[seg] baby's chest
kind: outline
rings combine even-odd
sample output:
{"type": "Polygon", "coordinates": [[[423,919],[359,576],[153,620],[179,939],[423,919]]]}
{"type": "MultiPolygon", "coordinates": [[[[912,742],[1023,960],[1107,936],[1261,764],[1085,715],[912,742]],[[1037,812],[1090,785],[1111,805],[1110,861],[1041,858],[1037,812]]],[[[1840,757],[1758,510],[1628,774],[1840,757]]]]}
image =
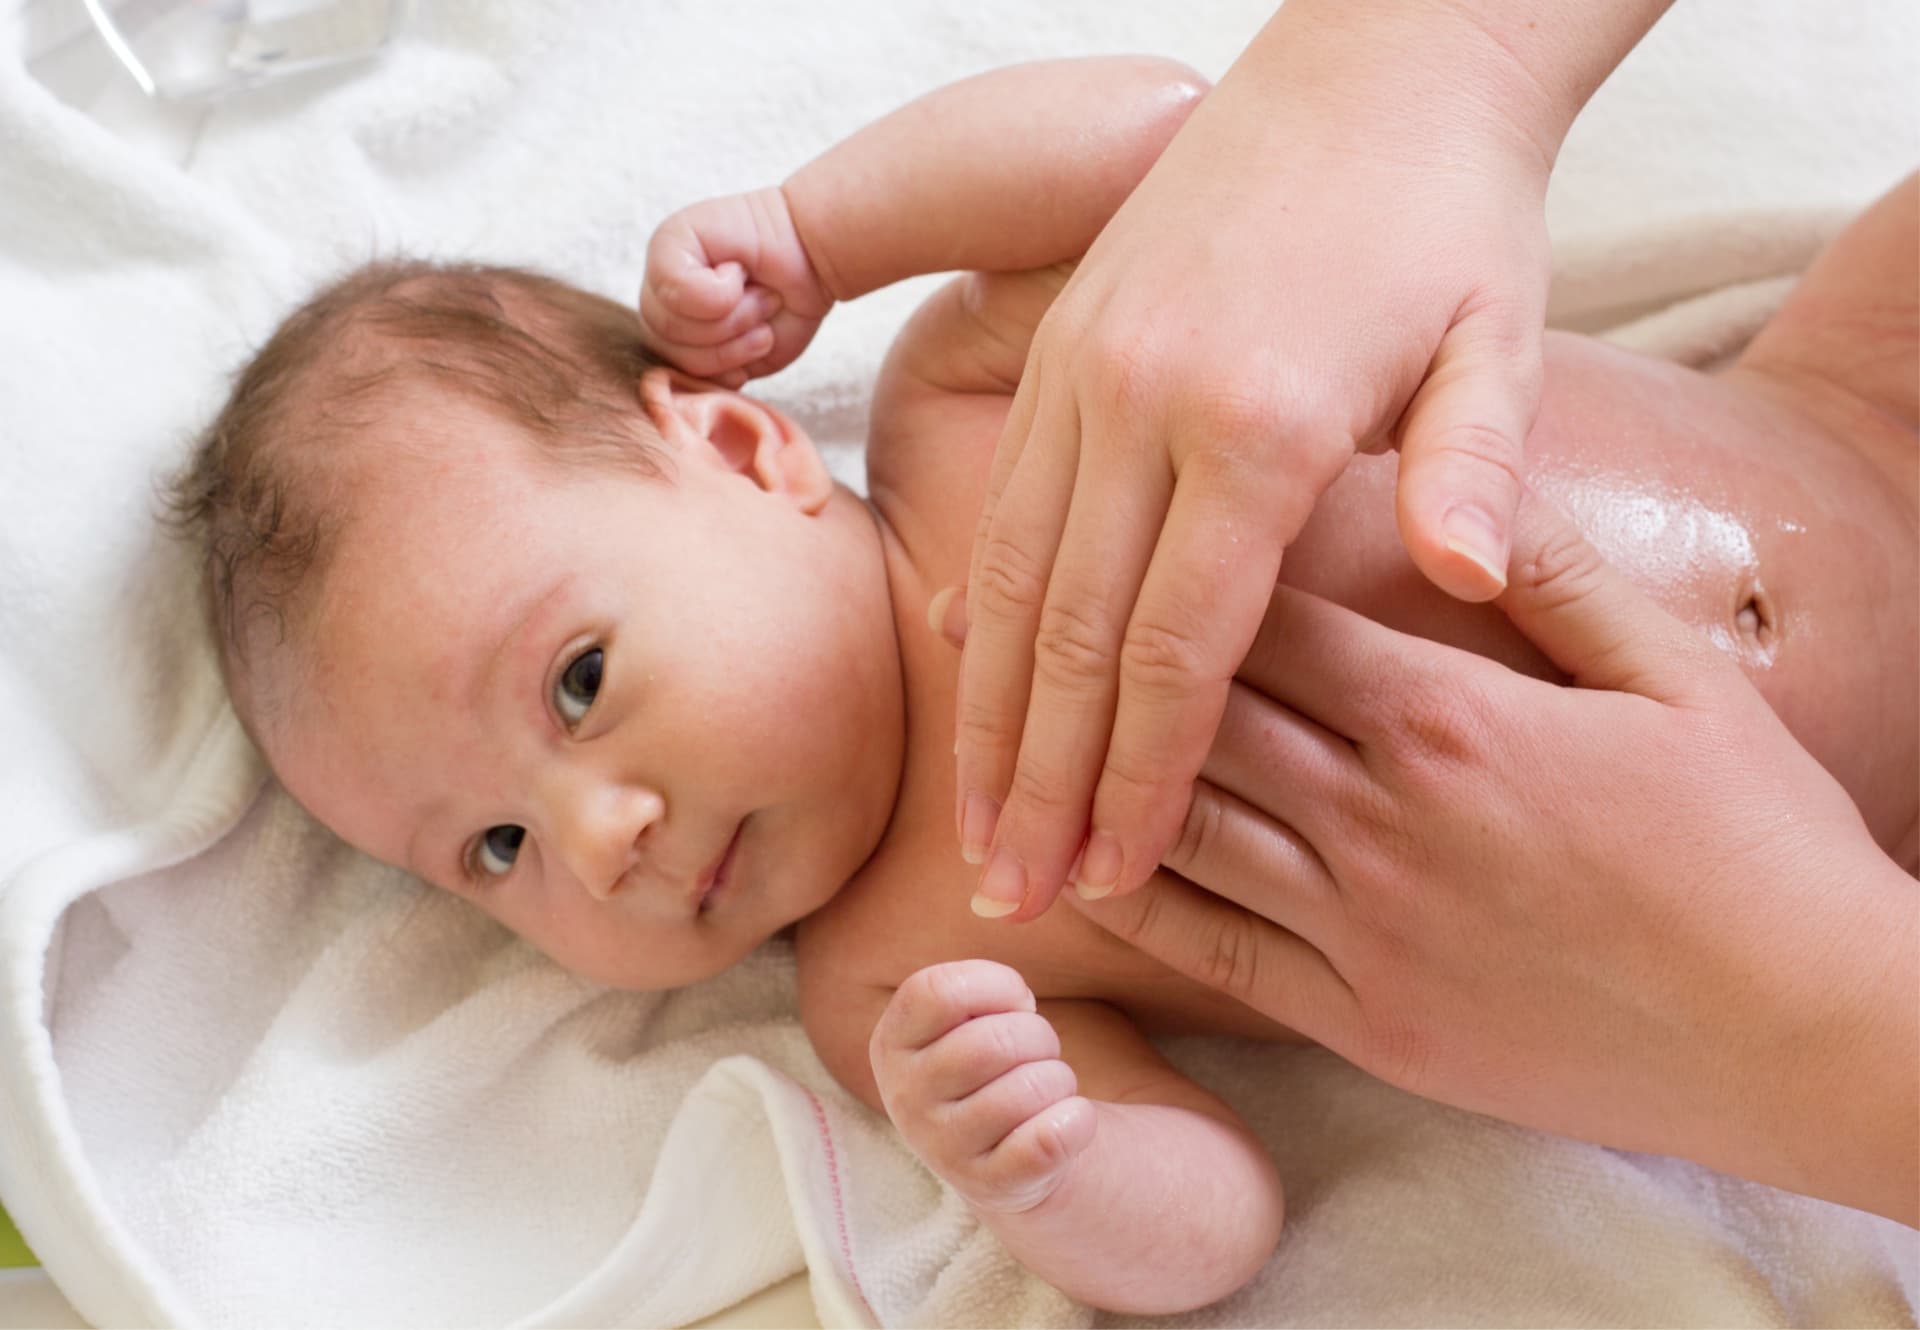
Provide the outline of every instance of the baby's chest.
{"type": "MultiPolygon", "coordinates": [[[[1188,980],[1093,924],[1064,900],[1032,922],[1017,924],[979,918],[968,907],[980,871],[959,858],[949,796],[917,799],[900,807],[886,840],[857,877],[822,911],[804,921],[806,963],[834,976],[835,985],[891,991],[920,969],[949,961],[974,958],[992,959],[1017,969],[1038,999],[1099,1000],[1121,1009],[1149,1033],[1220,1032],[1263,1038],[1286,1037],[1283,1030],[1220,994],[1188,980]]],[[[920,790],[938,784],[929,778],[920,790]]]]}

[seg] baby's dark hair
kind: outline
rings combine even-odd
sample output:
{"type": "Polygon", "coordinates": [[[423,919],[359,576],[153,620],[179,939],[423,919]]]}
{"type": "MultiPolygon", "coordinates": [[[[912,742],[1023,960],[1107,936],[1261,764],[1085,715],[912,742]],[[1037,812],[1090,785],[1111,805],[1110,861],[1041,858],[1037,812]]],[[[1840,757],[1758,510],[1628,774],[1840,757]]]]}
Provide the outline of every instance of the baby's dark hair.
{"type": "Polygon", "coordinates": [[[164,500],[168,523],[201,547],[205,606],[230,683],[263,625],[276,645],[309,617],[344,510],[344,454],[355,436],[378,423],[399,389],[426,384],[463,394],[524,430],[545,455],[568,465],[612,465],[659,477],[666,458],[637,404],[638,377],[659,362],[645,347],[633,310],[532,271],[482,265],[380,260],[359,268],[321,290],[286,319],[238,375],[224,407],[198,440],[188,465],[171,480],[164,500]]]}

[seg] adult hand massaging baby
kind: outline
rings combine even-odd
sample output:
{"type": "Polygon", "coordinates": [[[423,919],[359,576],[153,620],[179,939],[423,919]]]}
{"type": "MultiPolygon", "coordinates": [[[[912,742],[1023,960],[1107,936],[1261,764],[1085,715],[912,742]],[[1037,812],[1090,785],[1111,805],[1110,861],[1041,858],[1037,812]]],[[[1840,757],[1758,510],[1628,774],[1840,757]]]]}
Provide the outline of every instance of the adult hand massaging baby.
{"type": "MultiPolygon", "coordinates": [[[[1298,642],[1269,633],[1246,667],[1283,706],[1263,713],[1228,685],[1253,642],[1275,568],[1309,556],[1296,532],[1355,448],[1399,447],[1398,529],[1418,570],[1456,595],[1482,599],[1500,589],[1537,393],[1546,271],[1540,200],[1561,140],[1588,96],[1668,3],[1426,6],[1291,0],[1237,63],[1098,240],[1034,338],[973,551],[966,601],[940,605],[968,634],[957,758],[960,840],[982,872],[976,907],[1028,920],[1071,878],[1085,897],[1131,892],[1164,858],[1221,898],[1178,889],[1087,908],[1087,916],[1399,1083],[1449,1101],[1614,1144],[1637,1143],[1915,1220],[1920,903],[1915,891],[1914,677],[1915,184],[1910,179],[1837,245],[1744,359],[1740,382],[1843,440],[1852,459],[1781,454],[1778,484],[1751,483],[1732,517],[1644,456],[1646,484],[1620,484],[1614,512],[1556,488],[1583,522],[1664,520],[1665,558],[1685,560],[1726,534],[1742,574],[1695,583],[1735,624],[1681,603],[1642,551],[1606,550],[1746,665],[1774,707],[1864,811],[1873,834],[1739,686],[1564,531],[1523,555],[1501,608],[1567,677],[1636,697],[1550,693],[1336,615],[1298,642]],[[1857,698],[1855,725],[1809,730],[1825,699],[1857,698]],[[1235,770],[1224,807],[1188,783],[1225,765],[1235,770]],[[1839,1101],[1861,1117],[1839,1136],[1815,1121],[1839,1101]],[[1371,712],[1305,681],[1334,671],[1371,712]],[[1392,779],[1354,763],[1385,751],[1408,759],[1392,779]],[[1868,488],[1817,486],[1865,463],[1868,488]],[[1857,756],[1900,749],[1871,775],[1857,756]],[[1399,687],[1367,688],[1363,668],[1399,687]]],[[[1590,412],[1594,462],[1625,479],[1645,432],[1590,412]]],[[[1566,429],[1549,381],[1545,431],[1566,429]]],[[[1721,440],[1744,453],[1751,417],[1721,440]]],[[[1674,466],[1692,429],[1661,443],[1674,466]]],[[[1412,612],[1401,626],[1441,636],[1412,612]]]]}
{"type": "MultiPolygon", "coordinates": [[[[187,505],[210,538],[210,583],[234,702],[287,790],[348,841],[471,901],[570,967],[613,984],[658,988],[710,975],[793,923],[803,1019],[820,1057],[851,1090],[890,1116],[913,1147],[1030,1268],[1089,1302],[1146,1312],[1191,1307],[1234,1289],[1265,1261],[1279,1232],[1283,1196],[1271,1162],[1228,1105],[1166,1063],[1146,1035],[1191,1028],[1286,1038],[1276,1024],[1068,910],[1018,930],[960,909],[970,872],[951,845],[956,656],[923,622],[930,591],[959,580],[1029,343],[1080,254],[1185,120],[1204,86],[1180,67],[1139,59],[1024,66],[956,84],[879,121],[772,189],[695,206],[663,225],[651,252],[641,316],[546,279],[500,269],[391,263],[351,275],[290,317],[242,377],[188,480],[187,505]],[[729,386],[797,354],[827,306],[912,273],[972,268],[932,297],[901,332],[874,391],[869,504],[834,484],[795,422],[729,386]],[[1174,1244],[1152,1220],[1172,1209],[1195,1217],[1174,1244]]],[[[1497,614],[1408,589],[1378,472],[1356,467],[1301,536],[1289,583],[1376,616],[1425,615],[1437,634],[1507,654],[1516,640],[1497,614]]],[[[1823,429],[1748,394],[1687,383],[1682,400],[1711,426],[1733,412],[1764,423],[1779,447],[1835,448],[1823,429]]],[[[1605,403],[1663,369],[1570,341],[1552,364],[1573,396],[1605,403]]],[[[1586,435],[1570,430],[1542,455],[1572,477],[1595,461],[1586,435]]],[[[1681,464],[1696,480],[1724,482],[1726,458],[1708,453],[1681,464]]],[[[1852,726],[1850,703],[1815,723],[1852,726]]],[[[1739,633],[1731,599],[1712,619],[1739,633]]]]}

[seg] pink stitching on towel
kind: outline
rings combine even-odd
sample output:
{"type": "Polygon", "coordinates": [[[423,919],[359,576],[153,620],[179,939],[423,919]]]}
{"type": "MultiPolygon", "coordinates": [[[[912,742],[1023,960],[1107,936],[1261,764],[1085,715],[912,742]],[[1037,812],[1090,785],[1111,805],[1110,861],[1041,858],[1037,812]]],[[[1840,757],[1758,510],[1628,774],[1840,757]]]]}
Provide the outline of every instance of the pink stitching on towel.
{"type": "Polygon", "coordinates": [[[875,1313],[854,1269],[841,1185],[837,1164],[837,1155],[822,1102],[811,1090],[807,1090],[824,1150],[843,1264],[848,1277],[872,1324],[879,1325],[881,1320],[875,1313]]]}

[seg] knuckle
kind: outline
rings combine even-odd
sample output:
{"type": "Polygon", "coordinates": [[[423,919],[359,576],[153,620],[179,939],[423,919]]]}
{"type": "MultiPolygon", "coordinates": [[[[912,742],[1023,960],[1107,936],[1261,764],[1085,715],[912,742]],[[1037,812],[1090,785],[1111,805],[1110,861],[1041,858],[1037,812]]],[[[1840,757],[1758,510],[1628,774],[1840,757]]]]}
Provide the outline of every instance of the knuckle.
{"type": "Polygon", "coordinates": [[[1371,1051],[1371,1069],[1384,1080],[1405,1089],[1414,1089],[1428,1082],[1435,1057],[1433,1042],[1423,1026],[1398,1011],[1376,1016],[1369,1024],[1367,1041],[1371,1051]]]}
{"type": "Polygon", "coordinates": [[[1050,597],[1042,607],[1034,641],[1036,672],[1052,683],[1078,691],[1105,684],[1113,673],[1115,632],[1110,624],[1078,603],[1059,597],[1050,597]]]}
{"type": "Polygon", "coordinates": [[[1465,671],[1431,668],[1415,674],[1406,682],[1400,701],[1401,712],[1399,735],[1402,741],[1399,757],[1411,763],[1416,774],[1427,774],[1447,782],[1459,768],[1477,763],[1487,751],[1495,707],[1481,685],[1465,671]]]}
{"type": "Polygon", "coordinates": [[[1085,801],[1074,784],[1067,779],[1064,770],[1049,760],[1038,757],[1031,747],[1024,751],[1014,773],[1007,801],[1008,806],[1017,806],[1046,820],[1083,806],[1085,801]]]}
{"type": "Polygon", "coordinates": [[[1121,676],[1124,683],[1152,700],[1182,699],[1192,694],[1204,682],[1207,653],[1194,627],[1150,618],[1136,618],[1128,627],[1121,645],[1121,676]]]}
{"type": "Polygon", "coordinates": [[[1258,994],[1263,973],[1260,940],[1245,917],[1234,916],[1227,924],[1216,931],[1200,954],[1198,979],[1210,986],[1243,998],[1258,994]]]}
{"type": "Polygon", "coordinates": [[[1081,343],[1093,362],[1096,404],[1129,416],[1159,410],[1168,358],[1149,325],[1116,326],[1105,320],[1083,336],[1081,343]]]}
{"type": "Polygon", "coordinates": [[[1483,422],[1463,421],[1453,423],[1428,441],[1427,450],[1430,459],[1460,460],[1479,470],[1491,470],[1499,474],[1502,483],[1517,495],[1521,487],[1521,452],[1519,442],[1503,431],[1483,422]]]}
{"type": "Polygon", "coordinates": [[[971,988],[970,975],[964,963],[950,962],[932,966],[919,972],[913,977],[920,980],[920,1002],[937,1014],[944,1015],[966,1008],[971,988]]]}
{"type": "Polygon", "coordinates": [[[970,693],[963,694],[956,718],[956,738],[964,751],[993,754],[1011,747],[1021,722],[1018,716],[995,703],[984,700],[970,693]]]}
{"type": "Polygon", "coordinates": [[[1224,810],[1219,800],[1206,796],[1196,786],[1178,835],[1166,862],[1177,871],[1210,861],[1224,831],[1224,810]]]}
{"type": "Polygon", "coordinates": [[[990,530],[985,539],[978,569],[969,591],[969,611],[982,615],[1015,615],[1027,612],[1042,603],[1046,585],[1046,570],[1020,543],[1002,531],[990,530]]]}
{"type": "Polygon", "coordinates": [[[1196,384],[1183,411],[1205,435],[1220,443],[1194,455],[1193,461],[1221,468],[1228,479],[1241,473],[1246,469],[1246,461],[1255,450],[1245,447],[1250,442],[1271,437],[1313,437],[1309,424],[1312,412],[1289,408],[1285,401],[1265,392],[1250,392],[1245,384],[1231,382],[1223,384],[1196,384]]]}
{"type": "Polygon", "coordinates": [[[1569,522],[1556,522],[1528,549],[1516,559],[1512,578],[1545,611],[1557,610],[1591,593],[1599,583],[1604,571],[1604,564],[1598,550],[1569,522]]]}

